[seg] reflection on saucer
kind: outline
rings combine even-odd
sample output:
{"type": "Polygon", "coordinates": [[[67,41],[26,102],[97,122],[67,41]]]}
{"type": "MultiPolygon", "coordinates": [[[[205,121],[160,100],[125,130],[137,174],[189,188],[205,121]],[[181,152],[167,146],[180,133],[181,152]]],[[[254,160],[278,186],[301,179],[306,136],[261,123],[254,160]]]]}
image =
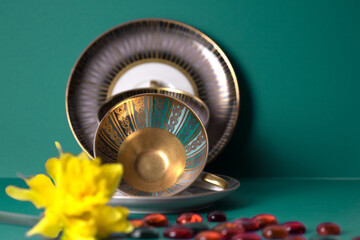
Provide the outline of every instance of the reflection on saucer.
{"type": "Polygon", "coordinates": [[[221,175],[217,175],[223,178],[229,183],[226,189],[222,191],[213,191],[208,189],[196,187],[192,186],[180,193],[170,197],[147,197],[131,196],[125,195],[117,191],[110,202],[111,205],[120,205],[126,207],[133,213],[171,213],[189,211],[193,211],[206,208],[210,206],[217,201],[229,195],[235,191],[240,185],[239,181],[233,178],[227,176],[221,175]]]}

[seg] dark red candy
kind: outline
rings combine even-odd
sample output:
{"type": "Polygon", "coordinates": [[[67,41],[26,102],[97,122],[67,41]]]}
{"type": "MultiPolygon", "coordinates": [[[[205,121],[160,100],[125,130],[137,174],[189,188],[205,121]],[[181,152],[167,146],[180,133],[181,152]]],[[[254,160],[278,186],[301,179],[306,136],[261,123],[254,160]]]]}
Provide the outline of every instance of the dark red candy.
{"type": "Polygon", "coordinates": [[[194,233],[193,230],[187,227],[181,226],[175,226],[167,228],[166,228],[163,233],[163,235],[165,238],[178,239],[190,239],[194,237],[194,233]]]}
{"type": "Polygon", "coordinates": [[[266,226],[271,225],[278,224],[276,217],[270,214],[260,214],[253,217],[253,219],[259,223],[261,229],[262,228],[266,226]]]}
{"type": "Polygon", "coordinates": [[[203,231],[196,235],[195,240],[222,240],[222,235],[219,233],[215,231],[203,231]]]}
{"type": "Polygon", "coordinates": [[[360,236],[352,238],[352,240],[360,240],[360,236]]]}
{"type": "Polygon", "coordinates": [[[263,236],[267,239],[283,239],[289,235],[288,231],[283,226],[279,225],[268,225],[270,226],[266,226],[262,231],[263,236]]]}
{"type": "Polygon", "coordinates": [[[303,236],[299,235],[289,235],[291,236],[287,236],[287,237],[283,239],[286,240],[305,240],[307,239],[303,236]]]}
{"type": "Polygon", "coordinates": [[[144,220],[145,224],[149,226],[157,227],[161,227],[168,226],[168,219],[165,215],[161,214],[148,214],[150,215],[146,215],[143,220],[144,220]]]}
{"type": "Polygon", "coordinates": [[[245,231],[242,227],[241,225],[234,223],[227,222],[216,225],[213,229],[213,230],[218,232],[222,235],[223,239],[230,239],[235,235],[240,233],[244,233],[245,231]]]}
{"type": "Polygon", "coordinates": [[[213,228],[214,231],[218,231],[218,232],[224,229],[228,229],[243,228],[238,224],[230,222],[223,222],[225,223],[221,223],[217,225],[214,227],[213,228]]]}
{"type": "Polygon", "coordinates": [[[300,222],[296,221],[290,221],[283,224],[282,224],[286,229],[289,233],[290,234],[304,234],[306,232],[306,228],[304,224],[300,222]]]}
{"type": "Polygon", "coordinates": [[[341,231],[340,228],[340,226],[334,223],[322,223],[317,226],[316,230],[319,235],[339,235],[341,231]]]}
{"type": "Polygon", "coordinates": [[[222,235],[223,239],[230,239],[234,236],[238,234],[246,232],[241,228],[235,228],[233,229],[224,229],[220,231],[217,231],[222,235]]]}
{"type": "Polygon", "coordinates": [[[241,234],[237,234],[232,237],[231,240],[261,240],[261,238],[258,234],[252,233],[239,233],[241,234]]]}
{"type": "Polygon", "coordinates": [[[227,216],[221,211],[212,211],[214,212],[210,212],[207,216],[207,220],[210,222],[223,222],[227,220],[227,216]]]}
{"type": "Polygon", "coordinates": [[[245,231],[249,232],[250,231],[255,231],[259,229],[260,227],[260,226],[259,222],[255,221],[254,219],[248,218],[239,218],[235,220],[234,219],[234,223],[239,224],[243,227],[245,231]]]}
{"type": "Polygon", "coordinates": [[[202,217],[198,214],[194,213],[182,213],[176,218],[176,222],[179,224],[194,223],[201,222],[203,221],[202,217]]]}

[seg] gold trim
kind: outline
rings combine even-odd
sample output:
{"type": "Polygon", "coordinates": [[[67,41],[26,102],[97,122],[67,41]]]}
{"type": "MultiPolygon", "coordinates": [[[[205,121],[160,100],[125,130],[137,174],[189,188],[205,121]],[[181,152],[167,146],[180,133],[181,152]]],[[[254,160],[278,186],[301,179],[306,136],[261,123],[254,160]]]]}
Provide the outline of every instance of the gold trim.
{"type": "Polygon", "coordinates": [[[171,66],[175,68],[181,72],[188,80],[193,88],[194,91],[196,96],[199,96],[198,92],[197,87],[194,80],[187,71],[177,64],[168,60],[162,59],[150,58],[146,58],[148,59],[144,59],[138,60],[127,65],[118,72],[112,80],[107,92],[107,99],[111,98],[113,96],[112,93],[116,84],[119,80],[126,72],[132,68],[141,64],[148,63],[153,63],[153,62],[166,64],[171,66]]]}
{"type": "MultiPolygon", "coordinates": [[[[209,121],[210,115],[210,111],[207,105],[198,97],[191,94],[178,89],[170,88],[156,87],[158,88],[137,88],[132,90],[128,90],[117,94],[112,96],[105,101],[99,108],[99,109],[98,113],[100,113],[103,108],[114,99],[122,95],[139,95],[139,94],[135,92],[140,91],[155,91],[154,93],[162,94],[168,96],[170,95],[168,95],[163,93],[163,92],[167,92],[171,93],[180,94],[190,98],[191,99],[195,99],[198,103],[202,105],[207,113],[208,113],[208,117],[206,123],[205,121],[204,125],[207,126],[209,121]],[[134,92],[134,94],[131,93],[134,92]]],[[[176,99],[182,101],[180,102],[185,102],[181,99],[176,98],[176,99]]],[[[101,121],[100,117],[102,117],[98,115],[98,120],[101,121]]],[[[106,112],[110,111],[111,107],[110,109],[106,112]]],[[[141,94],[145,94],[146,92],[145,93],[141,93],[141,94]]]]}
{"type": "Polygon", "coordinates": [[[228,185],[228,182],[224,179],[214,174],[209,173],[205,173],[201,176],[201,180],[208,183],[215,185],[223,189],[226,189],[228,185]]]}
{"type": "Polygon", "coordinates": [[[118,25],[106,31],[93,40],[84,50],[76,61],[70,73],[66,89],[66,95],[65,99],[66,111],[68,121],[71,130],[76,140],[82,149],[91,157],[91,155],[85,148],[80,141],[74,130],[70,117],[68,103],[69,92],[72,79],[75,70],[85,54],[94,44],[106,35],[110,33],[116,29],[127,25],[132,24],[143,22],[153,22],[160,21],[169,24],[174,24],[188,29],[199,35],[210,43],[214,49],[218,52],[225,62],[229,70],[233,80],[236,102],[235,108],[237,111],[233,112],[230,116],[231,122],[232,120],[232,125],[227,126],[221,137],[219,138],[214,146],[211,158],[207,160],[210,162],[214,158],[223,150],[225,145],[228,143],[234,132],[238,117],[239,113],[240,99],[240,93],[236,75],[234,70],[229,60],[221,48],[208,36],[197,29],[191,26],[184,23],[173,20],[168,19],[156,18],[145,18],[126,22],[118,25]]]}
{"type": "MultiPolygon", "coordinates": [[[[102,125],[102,124],[106,119],[106,117],[111,115],[119,106],[126,104],[132,101],[133,98],[143,97],[147,96],[150,97],[159,96],[170,99],[180,104],[183,104],[188,111],[192,113],[192,114],[200,125],[201,130],[205,139],[205,145],[206,143],[204,160],[201,166],[201,170],[198,175],[191,180],[189,181],[187,185],[181,185],[185,187],[174,193],[173,192],[169,193],[168,197],[169,196],[173,195],[186,189],[190,187],[195,180],[202,174],[202,171],[206,165],[209,151],[209,141],[205,127],[198,115],[185,103],[173,97],[161,94],[151,93],[143,93],[145,94],[141,94],[128,98],[112,107],[107,113],[101,121],[96,130],[95,137],[93,141],[93,150],[95,157],[99,154],[96,153],[98,152],[95,144],[101,129],[102,125]]],[[[119,191],[124,193],[125,194],[129,194],[125,192],[124,192],[118,188],[119,191]]],[[[185,169],[184,167],[184,171],[185,173],[185,169]]],[[[126,137],[124,140],[125,141],[126,137]]]]}

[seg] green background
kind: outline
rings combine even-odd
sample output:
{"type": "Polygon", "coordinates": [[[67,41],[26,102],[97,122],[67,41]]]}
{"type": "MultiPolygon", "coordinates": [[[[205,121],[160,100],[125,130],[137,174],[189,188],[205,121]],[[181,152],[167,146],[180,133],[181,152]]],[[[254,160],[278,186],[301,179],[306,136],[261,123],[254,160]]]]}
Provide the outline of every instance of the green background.
{"type": "Polygon", "coordinates": [[[65,93],[68,76],[77,58],[90,42],[106,30],[124,22],[140,18],[167,18],[180,21],[198,28],[218,43],[228,56],[237,73],[241,95],[241,110],[238,124],[230,143],[216,160],[206,168],[210,171],[222,173],[235,177],[305,177],[360,178],[359,122],[360,118],[360,1],[315,1],[311,0],[293,1],[208,1],[48,1],[0,1],[0,63],[1,91],[0,98],[3,109],[0,120],[0,140],[1,160],[0,177],[15,177],[18,172],[27,175],[43,172],[45,160],[58,154],[54,146],[55,139],[61,142],[65,151],[77,153],[81,151],[73,137],[67,122],[65,110],[65,93]]]}
{"type": "MultiPolygon", "coordinates": [[[[237,127],[230,142],[221,154],[207,167],[208,171],[226,174],[241,179],[241,188],[229,197],[200,212],[204,218],[207,212],[213,209],[225,211],[231,221],[238,217],[250,217],[260,213],[271,213],[278,217],[279,222],[294,220],[303,221],[308,228],[307,237],[314,235],[316,225],[325,221],[339,222],[343,230],[342,237],[346,240],[360,234],[359,226],[360,220],[359,190],[360,186],[360,106],[360,1],[317,1],[311,0],[287,1],[252,0],[244,1],[213,1],[209,0],[179,1],[118,1],[0,1],[0,98],[3,108],[0,120],[0,164],[0,210],[30,214],[40,214],[31,204],[16,201],[5,196],[4,189],[9,184],[26,186],[21,180],[14,178],[18,172],[28,176],[44,171],[44,162],[57,154],[53,141],[58,140],[66,151],[77,153],[81,151],[68,126],[65,110],[65,93],[67,80],[73,65],[86,46],[99,35],[110,28],[130,20],[155,17],[177,20],[193,26],[215,40],[228,56],[237,74],[241,95],[241,110],[237,127]],[[327,178],[319,180],[303,178],[327,178]]],[[[29,228],[0,224],[0,233],[10,239],[24,239],[24,234],[29,228]]],[[[175,222],[176,215],[169,215],[171,223],[175,222]]],[[[132,214],[131,218],[142,217],[132,214]]]]}

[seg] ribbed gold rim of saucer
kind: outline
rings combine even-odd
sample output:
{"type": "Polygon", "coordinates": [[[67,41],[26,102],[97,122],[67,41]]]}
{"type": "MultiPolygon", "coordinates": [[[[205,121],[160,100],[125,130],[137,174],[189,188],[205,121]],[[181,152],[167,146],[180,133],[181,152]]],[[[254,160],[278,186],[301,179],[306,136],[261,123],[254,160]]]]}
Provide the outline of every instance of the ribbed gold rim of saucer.
{"type": "Polygon", "coordinates": [[[208,162],[214,159],[225,146],[233,133],[237,119],[240,101],[240,96],[235,72],[225,54],[216,43],[203,33],[196,29],[183,23],[166,19],[141,19],[124,23],[109,30],[94,40],[84,51],[76,62],[69,77],[66,94],[66,111],[70,127],[76,139],[85,152],[93,157],[93,141],[98,123],[97,111],[100,105],[105,102],[118,76],[139,63],[148,62],[159,62],[174,66],[182,71],[190,80],[198,97],[206,103],[210,110],[210,120],[208,128],[209,144],[210,148],[208,162]]]}
{"type": "Polygon", "coordinates": [[[189,187],[197,178],[201,174],[206,162],[208,154],[208,139],[205,127],[196,113],[185,103],[175,98],[161,94],[151,93],[145,93],[128,98],[114,106],[102,119],[97,129],[94,141],[94,150],[96,157],[100,157],[105,162],[120,162],[124,167],[124,175],[118,190],[131,195],[164,197],[173,195],[189,187]]]}
{"type": "Polygon", "coordinates": [[[190,108],[194,110],[201,120],[204,125],[207,126],[210,118],[210,113],[209,109],[203,101],[197,97],[188,93],[184,92],[180,90],[168,88],[141,88],[127,91],[114,95],[99,107],[98,116],[99,122],[111,108],[122,101],[128,98],[139,94],[148,93],[157,93],[162,94],[173,97],[187,104],[190,108]]]}

